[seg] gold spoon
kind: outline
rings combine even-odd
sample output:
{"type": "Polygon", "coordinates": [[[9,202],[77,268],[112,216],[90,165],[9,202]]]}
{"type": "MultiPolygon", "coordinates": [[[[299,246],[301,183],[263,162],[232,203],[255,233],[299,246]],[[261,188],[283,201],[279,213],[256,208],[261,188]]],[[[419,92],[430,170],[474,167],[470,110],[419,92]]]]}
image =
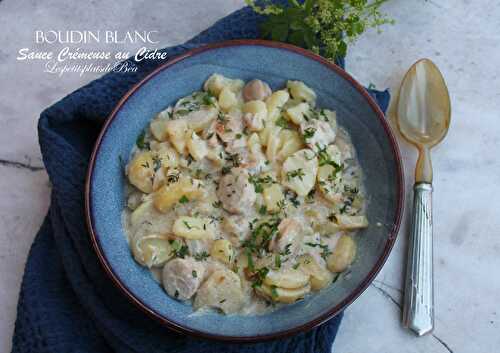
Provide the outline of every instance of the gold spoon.
{"type": "Polygon", "coordinates": [[[434,63],[428,59],[421,59],[414,64],[405,75],[400,89],[396,114],[397,125],[402,136],[419,150],[419,155],[415,171],[415,180],[412,221],[409,244],[406,274],[403,316],[403,324],[420,336],[432,332],[434,324],[433,285],[433,263],[432,178],[433,174],[430,156],[430,149],[439,143],[445,136],[449,127],[451,115],[451,108],[449,94],[444,80],[440,72],[434,63]]]}

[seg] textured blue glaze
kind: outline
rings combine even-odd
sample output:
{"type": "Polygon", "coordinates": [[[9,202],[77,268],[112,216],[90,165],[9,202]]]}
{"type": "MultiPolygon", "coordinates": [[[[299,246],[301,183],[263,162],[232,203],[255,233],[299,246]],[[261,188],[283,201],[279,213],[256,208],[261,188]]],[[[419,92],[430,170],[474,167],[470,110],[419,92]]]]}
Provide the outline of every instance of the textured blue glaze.
{"type": "Polygon", "coordinates": [[[259,46],[237,46],[210,50],[183,60],[161,72],[147,82],[126,101],[104,135],[96,160],[91,182],[91,208],[94,221],[94,227],[105,256],[116,275],[127,288],[150,309],[174,322],[190,329],[218,335],[247,336],[270,334],[300,326],[316,318],[344,300],[363,280],[372,269],[384,250],[389,232],[392,228],[396,218],[398,193],[397,186],[397,164],[388,136],[376,114],[367,101],[348,81],[321,63],[288,50],[259,46]],[[214,72],[245,80],[259,78],[269,83],[273,89],[283,87],[287,79],[297,79],[303,81],[318,93],[318,106],[336,110],[338,123],[350,133],[357,149],[360,162],[365,174],[365,183],[369,200],[367,215],[372,226],[358,235],[358,257],[353,266],[350,278],[339,282],[305,300],[262,316],[225,316],[215,313],[193,316],[191,307],[171,299],[153,279],[149,272],[137,264],[131,256],[121,222],[121,212],[124,205],[124,178],[119,156],[126,160],[137,136],[155,114],[172,104],[179,98],[199,89],[207,77],[214,72]],[[374,226],[379,221],[383,227],[374,226]]]}

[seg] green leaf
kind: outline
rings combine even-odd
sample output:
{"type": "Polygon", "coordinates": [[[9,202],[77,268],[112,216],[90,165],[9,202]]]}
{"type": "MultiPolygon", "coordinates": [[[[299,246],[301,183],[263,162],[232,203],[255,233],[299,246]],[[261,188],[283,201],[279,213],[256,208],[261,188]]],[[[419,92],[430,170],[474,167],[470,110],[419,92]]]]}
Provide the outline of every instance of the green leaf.
{"type": "Polygon", "coordinates": [[[304,41],[308,49],[310,49],[313,47],[318,45],[317,40],[316,34],[311,30],[309,29],[304,32],[304,41]]]}
{"type": "Polygon", "coordinates": [[[139,149],[149,149],[149,143],[145,141],[145,130],[143,130],[137,138],[136,140],[136,144],[139,149]]]}
{"type": "Polygon", "coordinates": [[[345,41],[341,40],[339,43],[338,50],[338,56],[345,56],[347,51],[347,45],[345,41]]]}
{"type": "Polygon", "coordinates": [[[333,60],[338,57],[345,56],[347,49],[347,43],[353,43],[367,28],[377,28],[378,32],[381,25],[395,23],[380,11],[380,6],[388,0],[305,0],[301,1],[295,0],[288,0],[288,4],[282,5],[267,1],[263,1],[259,7],[254,0],[246,0],[253,10],[262,15],[267,16],[260,28],[262,36],[279,41],[287,41],[321,54],[328,59],[333,60]]]}
{"type": "Polygon", "coordinates": [[[314,0],[306,0],[304,3],[304,9],[308,15],[309,14],[310,14],[313,8],[314,2],[314,0]]]}
{"type": "Polygon", "coordinates": [[[293,30],[300,30],[306,27],[305,23],[300,19],[293,19],[290,23],[290,29],[293,30]]]}
{"type": "Polygon", "coordinates": [[[301,47],[305,45],[304,39],[304,35],[302,31],[296,31],[289,35],[288,41],[292,44],[301,47]]]}
{"type": "Polygon", "coordinates": [[[278,41],[286,41],[288,34],[288,26],[286,25],[278,25],[280,26],[275,26],[272,30],[271,35],[272,39],[278,41]]]}

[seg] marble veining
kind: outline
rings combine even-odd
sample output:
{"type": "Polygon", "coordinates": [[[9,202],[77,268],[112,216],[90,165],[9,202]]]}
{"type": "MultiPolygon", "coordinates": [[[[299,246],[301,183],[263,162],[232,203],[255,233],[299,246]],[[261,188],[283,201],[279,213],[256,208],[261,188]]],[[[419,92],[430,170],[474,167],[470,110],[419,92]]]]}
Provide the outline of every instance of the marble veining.
{"type": "MultiPolygon", "coordinates": [[[[500,312],[497,305],[500,292],[500,278],[491,270],[500,266],[500,248],[498,206],[500,163],[498,156],[500,151],[500,89],[498,85],[500,53],[500,8],[495,0],[482,0],[480,4],[465,0],[417,1],[410,2],[389,1],[383,8],[396,20],[396,25],[384,27],[382,35],[372,30],[351,47],[347,59],[347,70],[366,86],[371,83],[380,88],[389,87],[394,95],[406,70],[418,58],[427,57],[436,62],[448,83],[452,102],[452,124],[446,140],[433,152],[434,182],[434,205],[435,297],[436,329],[431,335],[419,338],[401,327],[401,307],[411,196],[407,198],[407,207],[398,239],[390,257],[375,281],[348,310],[333,348],[340,353],[460,352],[481,353],[496,353],[500,346],[500,312]]],[[[21,63],[14,60],[21,47],[44,49],[43,45],[33,45],[33,30],[38,29],[80,29],[106,27],[117,29],[159,30],[160,48],[185,41],[220,18],[243,5],[243,0],[214,0],[208,8],[202,0],[177,1],[139,3],[127,0],[115,5],[98,4],[88,7],[83,3],[66,4],[63,0],[53,0],[40,4],[5,0],[0,2],[0,11],[5,15],[0,23],[0,119],[1,123],[0,176],[0,352],[10,352],[17,297],[28,250],[48,208],[51,187],[39,153],[36,125],[39,113],[46,107],[99,75],[95,74],[54,76],[42,72],[40,65],[21,63]]],[[[415,150],[400,139],[406,175],[407,191],[411,191],[416,155],[415,150]]],[[[387,117],[393,121],[391,109],[387,117]]]]}

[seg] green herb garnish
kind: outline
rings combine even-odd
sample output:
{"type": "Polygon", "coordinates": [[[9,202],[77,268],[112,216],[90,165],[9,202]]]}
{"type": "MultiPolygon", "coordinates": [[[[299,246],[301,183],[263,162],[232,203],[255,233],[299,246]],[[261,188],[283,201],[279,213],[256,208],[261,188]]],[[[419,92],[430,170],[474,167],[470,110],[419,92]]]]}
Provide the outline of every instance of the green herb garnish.
{"type": "Polygon", "coordinates": [[[189,202],[189,200],[184,194],[179,200],[179,201],[181,204],[185,204],[185,203],[189,202]]]}
{"type": "Polygon", "coordinates": [[[318,243],[314,243],[306,242],[305,245],[307,245],[311,247],[320,247],[322,250],[321,257],[326,260],[328,256],[332,253],[327,245],[318,243]]]}
{"type": "Polygon", "coordinates": [[[277,120],[276,119],[275,125],[281,127],[285,129],[291,129],[292,127],[290,123],[281,115],[277,120]]]}
{"type": "Polygon", "coordinates": [[[314,135],[316,131],[316,129],[312,127],[308,127],[310,128],[305,129],[303,133],[303,137],[305,141],[306,140],[311,139],[314,135]]]}
{"type": "Polygon", "coordinates": [[[287,179],[289,181],[293,178],[294,178],[298,177],[302,182],[304,175],[305,177],[305,173],[304,173],[302,168],[298,168],[300,169],[290,171],[286,173],[287,179]]]}
{"type": "Polygon", "coordinates": [[[388,0],[306,0],[302,2],[295,0],[289,0],[287,5],[277,5],[268,0],[262,2],[265,6],[258,6],[255,0],[245,0],[256,13],[267,16],[261,26],[262,35],[276,41],[288,42],[295,45],[300,46],[322,55],[328,59],[332,60],[346,55],[347,44],[355,41],[366,29],[374,27],[378,29],[382,25],[395,22],[381,12],[379,7],[388,0]]]}
{"type": "Polygon", "coordinates": [[[265,267],[263,267],[261,268],[256,270],[252,277],[253,282],[252,284],[252,288],[260,287],[261,286],[269,271],[269,268],[265,267]]]}
{"type": "Polygon", "coordinates": [[[205,251],[203,251],[203,252],[195,254],[194,257],[196,261],[202,261],[206,260],[209,256],[209,254],[205,251]]]}
{"type": "Polygon", "coordinates": [[[136,144],[139,149],[150,149],[150,147],[149,142],[146,142],[145,139],[146,133],[144,129],[139,135],[136,140],[136,144]]]}
{"type": "Polygon", "coordinates": [[[184,258],[189,252],[188,246],[184,244],[177,240],[170,240],[169,242],[172,248],[172,253],[175,257],[184,258]]]}

